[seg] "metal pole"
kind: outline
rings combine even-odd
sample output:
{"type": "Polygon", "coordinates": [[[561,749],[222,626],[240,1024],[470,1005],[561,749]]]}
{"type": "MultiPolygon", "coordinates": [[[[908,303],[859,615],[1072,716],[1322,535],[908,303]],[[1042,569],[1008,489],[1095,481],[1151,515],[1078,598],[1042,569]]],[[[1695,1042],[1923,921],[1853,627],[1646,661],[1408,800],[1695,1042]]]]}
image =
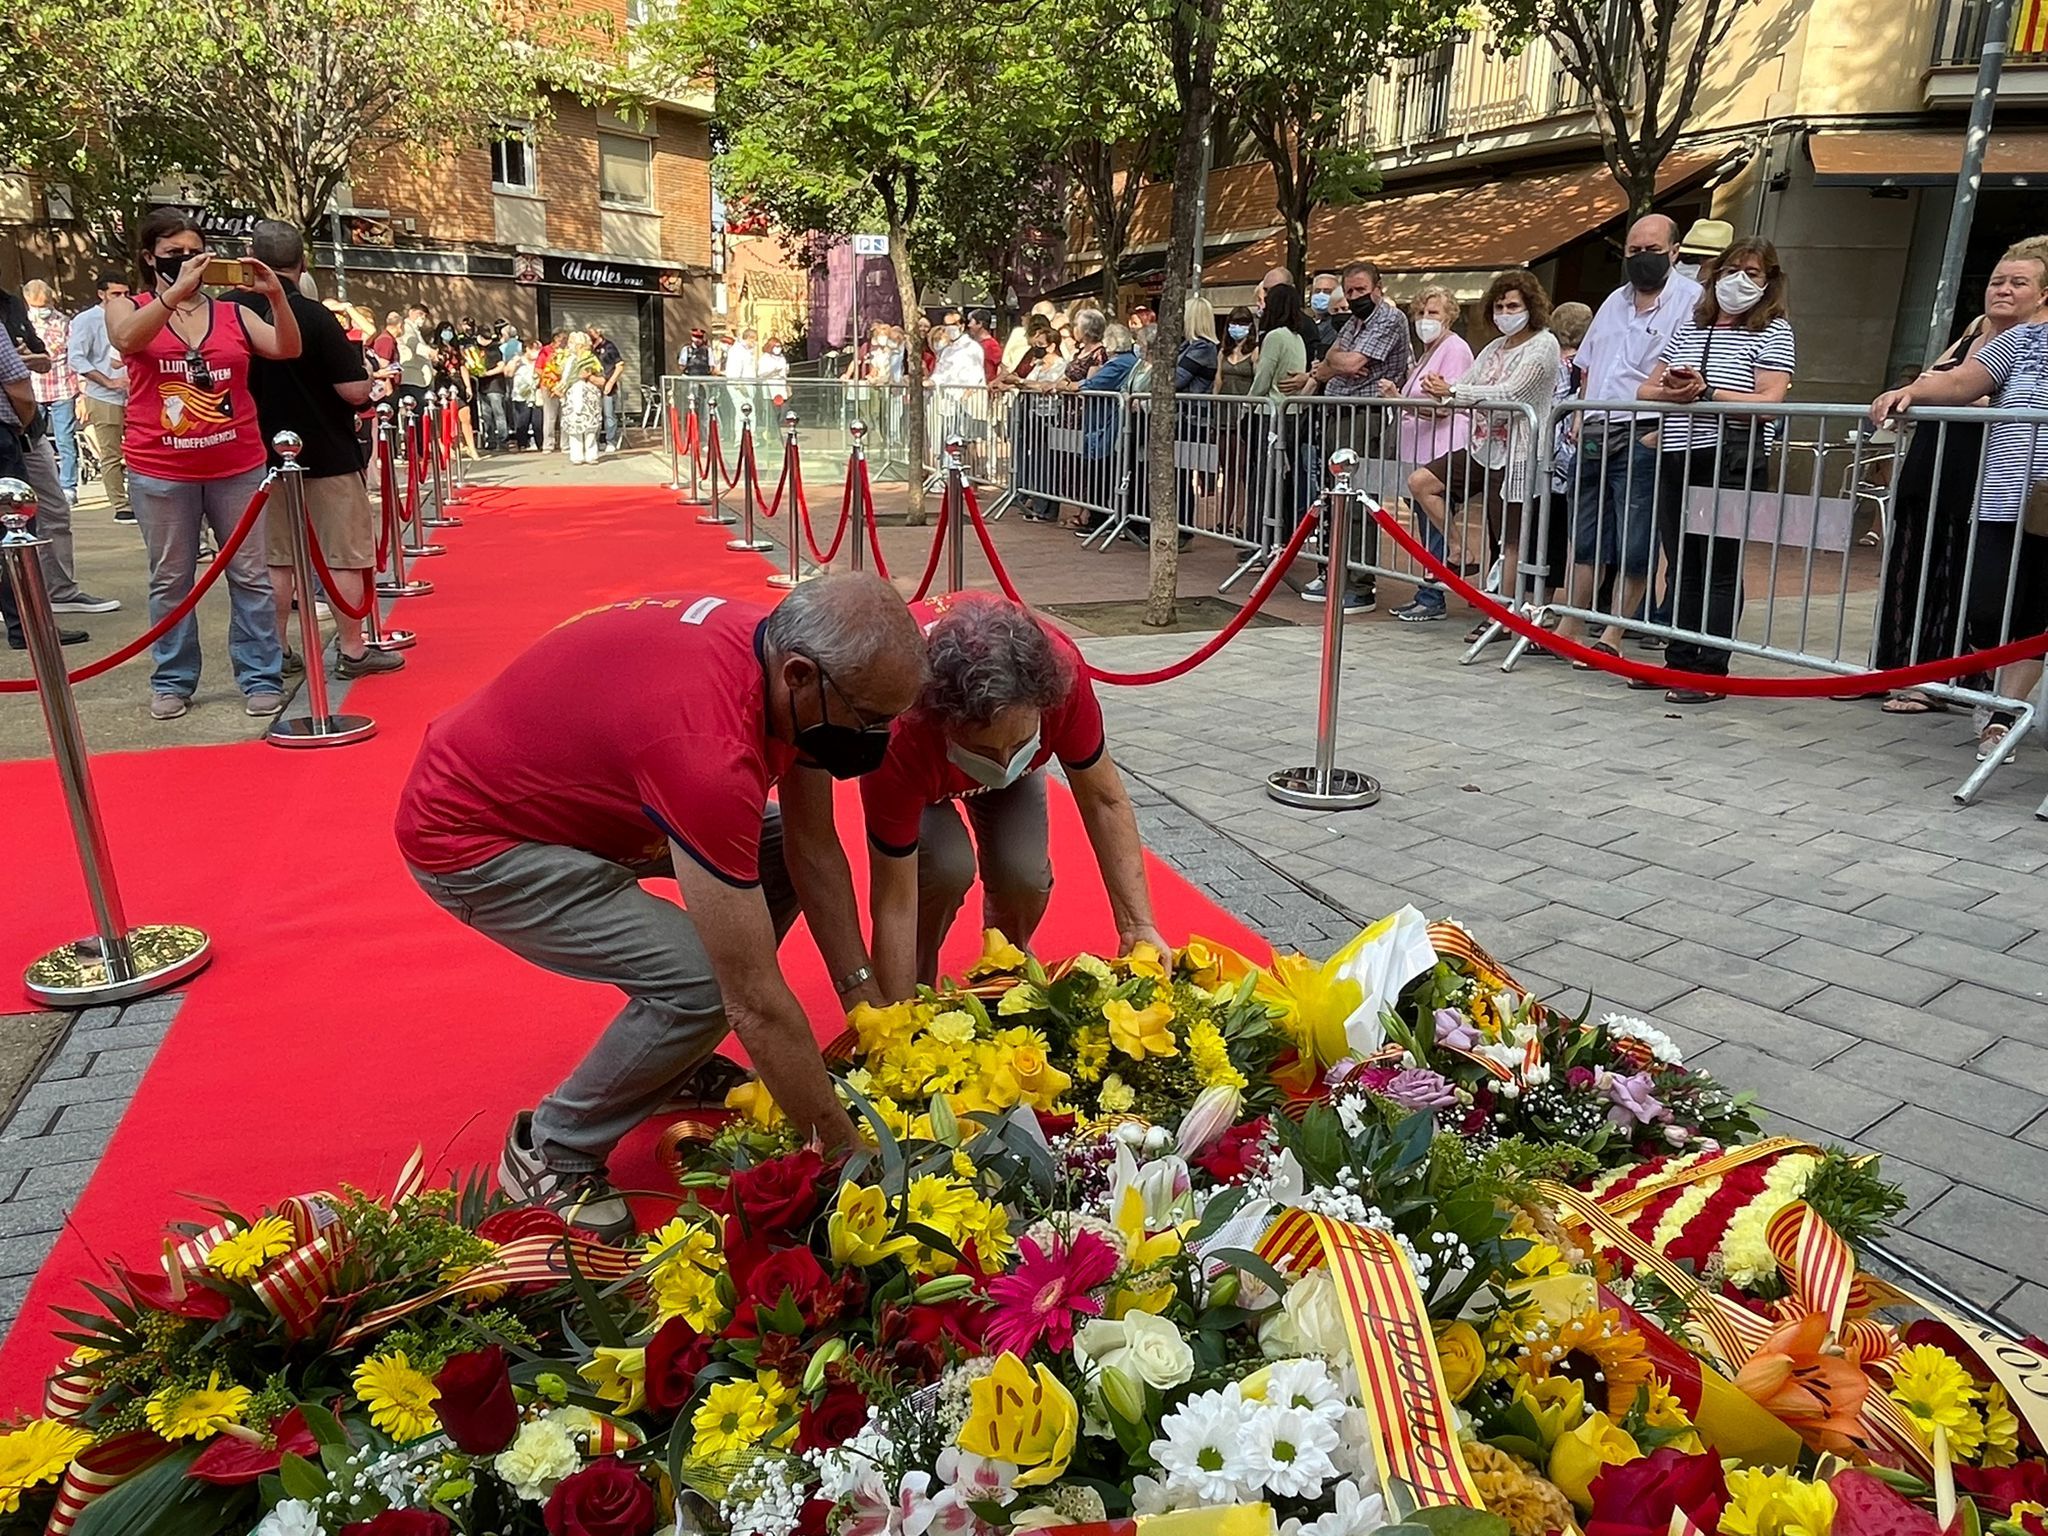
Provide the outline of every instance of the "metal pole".
{"type": "MultiPolygon", "coordinates": [[[[751,473],[747,466],[753,463],[752,440],[752,405],[742,401],[740,408],[742,422],[739,455],[741,466],[742,532],[740,537],[727,541],[728,550],[747,552],[767,552],[775,547],[772,540],[758,536],[755,527],[755,508],[758,490],[758,466],[751,473]]],[[[699,522],[732,524],[735,516],[720,507],[718,501],[718,469],[714,464],[712,511],[699,522]]]]}
{"type": "Polygon", "coordinates": [[[860,253],[856,241],[852,256],[852,286],[849,328],[849,346],[853,354],[854,383],[858,385],[861,381],[860,336],[860,297],[863,257],[860,253]]]}
{"type": "Polygon", "coordinates": [[[1354,451],[1340,448],[1329,457],[1332,481],[1325,498],[1326,583],[1328,600],[1324,614],[1317,738],[1313,766],[1278,770],[1267,777],[1268,797],[1284,804],[1305,808],[1333,810],[1362,808],[1378,803],[1381,791],[1378,781],[1365,774],[1335,766],[1335,743],[1340,689],[1344,614],[1343,594],[1349,556],[1350,526],[1361,500],[1351,481],[1360,460],[1354,451]]]}
{"type": "MultiPolygon", "coordinates": [[[[699,385],[690,384],[688,394],[688,423],[697,430],[697,442],[703,443],[704,426],[700,418],[701,404],[701,393],[699,385]]],[[[702,504],[698,450],[693,446],[690,456],[690,489],[686,504],[702,504]]]]}
{"type": "Polygon", "coordinates": [[[677,385],[682,381],[664,379],[663,384],[663,396],[662,405],[670,449],[671,472],[668,488],[679,492],[681,488],[681,448],[682,424],[676,401],[677,385]]]}
{"type": "MultiPolygon", "coordinates": [[[[385,507],[387,530],[385,536],[390,562],[390,578],[377,584],[381,596],[420,596],[433,592],[432,582],[408,578],[406,567],[408,534],[402,499],[394,475],[385,507]]],[[[425,440],[423,428],[417,436],[413,401],[406,397],[400,404],[401,437],[407,448],[407,480],[411,479],[425,440]]],[[[395,466],[395,456],[386,461],[395,466]]]]}
{"type": "Polygon", "coordinates": [[[788,551],[787,572],[771,575],[767,580],[770,586],[786,590],[796,588],[804,579],[800,547],[802,515],[797,503],[797,492],[800,479],[799,452],[797,440],[798,417],[792,410],[783,417],[784,441],[782,483],[790,499],[784,511],[788,551]]]}
{"type": "Polygon", "coordinates": [[[1983,162],[2011,31],[2012,0],[1988,0],[1984,12],[1986,33],[1970,111],[1925,352],[1925,364],[1930,367],[1947,347],[1981,179],[1983,162]]]}
{"type": "Polygon", "coordinates": [[[966,527],[962,451],[965,443],[958,435],[950,435],[944,440],[942,463],[944,479],[944,497],[941,514],[948,542],[948,593],[957,593],[965,588],[965,549],[966,527]]]}
{"type": "MultiPolygon", "coordinates": [[[[452,392],[445,388],[430,393],[428,410],[425,419],[425,432],[432,505],[436,507],[446,505],[447,461],[444,446],[447,424],[453,420],[452,392]]],[[[414,508],[410,531],[412,542],[405,547],[406,558],[415,560],[445,554],[445,545],[426,542],[424,530],[429,526],[429,498],[425,494],[414,508]]]]}
{"type": "Polygon", "coordinates": [[[90,773],[89,758],[40,561],[48,541],[27,530],[36,496],[23,481],[0,479],[0,579],[12,583],[55,763],[64,794],[96,933],[42,955],[28,968],[23,982],[30,997],[41,1004],[70,1008],[127,1000],[170,986],[202,969],[210,958],[210,941],[202,930],[181,925],[128,926],[90,773]]]}
{"type": "Polygon", "coordinates": [[[366,646],[382,651],[396,651],[412,648],[418,638],[414,632],[398,627],[384,628],[381,611],[384,595],[402,593],[404,585],[402,540],[397,525],[398,492],[397,481],[397,425],[389,402],[377,406],[376,440],[380,465],[379,510],[384,542],[396,586],[388,589],[373,570],[366,585],[370,607],[366,620],[366,646]]]}
{"type": "MultiPolygon", "coordinates": [[[[436,483],[437,493],[433,505],[420,507],[420,528],[462,527],[462,520],[447,511],[462,500],[462,483],[465,473],[464,461],[457,448],[450,448],[445,456],[437,452],[434,463],[444,471],[436,483]]],[[[444,425],[460,407],[452,389],[445,389],[443,395],[443,419],[444,425]]]]}
{"type": "MultiPolygon", "coordinates": [[[[713,445],[709,436],[711,427],[707,426],[705,444],[710,466],[710,482],[709,509],[695,520],[701,525],[728,526],[739,520],[721,506],[722,454],[711,453],[713,445]]],[[[711,421],[715,424],[719,422],[719,409],[714,402],[710,412],[711,421]]],[[[751,522],[748,523],[746,538],[752,538],[751,522]]]]}
{"type": "MultiPolygon", "coordinates": [[[[868,536],[866,499],[857,490],[851,500],[852,525],[847,536],[853,540],[850,566],[856,572],[866,570],[868,536]]],[[[863,421],[856,419],[849,423],[847,430],[851,445],[847,474],[851,477],[857,476],[866,465],[865,437],[868,429],[863,421]]]]}
{"type": "MultiPolygon", "coordinates": [[[[322,641],[314,602],[310,525],[305,505],[303,469],[298,460],[303,442],[297,434],[288,431],[278,433],[271,441],[282,461],[277,482],[287,523],[298,604],[300,644],[310,714],[301,718],[277,717],[265,735],[270,744],[289,747],[333,746],[366,739],[375,734],[375,722],[363,715],[337,715],[330,712],[322,641]]],[[[338,592],[330,596],[338,603],[342,600],[338,592]]]]}

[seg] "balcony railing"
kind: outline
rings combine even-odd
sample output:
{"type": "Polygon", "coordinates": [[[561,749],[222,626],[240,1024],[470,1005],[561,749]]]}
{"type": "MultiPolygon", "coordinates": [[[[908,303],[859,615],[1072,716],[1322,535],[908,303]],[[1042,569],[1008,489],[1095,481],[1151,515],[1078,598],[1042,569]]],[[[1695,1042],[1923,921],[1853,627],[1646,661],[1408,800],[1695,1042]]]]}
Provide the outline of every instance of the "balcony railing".
{"type": "Polygon", "coordinates": [[[1352,102],[1351,138],[1358,147],[1388,153],[1443,140],[1504,130],[1589,108],[1588,92],[1567,71],[1553,46],[1543,38],[1532,39],[1518,55],[1502,53],[1483,32],[1424,54],[1398,60],[1385,75],[1370,81],[1352,102]]]}
{"type": "MultiPolygon", "coordinates": [[[[1936,29],[1932,65],[1938,68],[1978,65],[1987,40],[1989,0],[1943,0],[1936,29]]],[[[2048,64],[2048,0],[2014,0],[2011,36],[2008,40],[2008,63],[2048,64]]]]}

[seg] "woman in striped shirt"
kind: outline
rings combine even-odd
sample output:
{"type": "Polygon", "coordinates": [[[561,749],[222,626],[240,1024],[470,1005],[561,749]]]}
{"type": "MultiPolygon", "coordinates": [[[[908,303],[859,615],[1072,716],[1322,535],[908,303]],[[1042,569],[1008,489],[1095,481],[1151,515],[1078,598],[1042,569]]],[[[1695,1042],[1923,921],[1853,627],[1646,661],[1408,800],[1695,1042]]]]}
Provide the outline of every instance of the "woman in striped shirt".
{"type": "MultiPolygon", "coordinates": [[[[1772,242],[1751,237],[1731,244],[1705,279],[1705,292],[1692,319],[1673,334],[1658,365],[1639,389],[1639,398],[1672,406],[1702,403],[1768,406],[1785,400],[1796,361],[1786,301],[1787,280],[1772,242]]],[[[1667,561],[1675,629],[1732,639],[1740,610],[1744,541],[1742,537],[1680,531],[1694,490],[1761,492],[1769,483],[1767,460],[1775,429],[1766,415],[1667,412],[1660,420],[1656,518],[1667,561]]],[[[1726,677],[1731,653],[1721,646],[1674,638],[1666,651],[1669,667],[1726,677]]],[[[1667,702],[1685,704],[1718,701],[1720,692],[1681,687],[1666,691],[1667,702]]],[[[1630,687],[1655,686],[1632,680],[1630,687]]]]}

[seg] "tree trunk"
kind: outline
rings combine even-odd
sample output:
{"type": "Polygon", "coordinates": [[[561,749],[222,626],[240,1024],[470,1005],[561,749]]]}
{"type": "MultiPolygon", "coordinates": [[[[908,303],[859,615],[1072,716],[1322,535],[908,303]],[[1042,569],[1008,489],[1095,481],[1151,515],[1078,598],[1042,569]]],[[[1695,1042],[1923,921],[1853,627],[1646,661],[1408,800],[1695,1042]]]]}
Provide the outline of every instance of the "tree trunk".
{"type": "Polygon", "coordinates": [[[891,218],[889,226],[890,256],[906,335],[904,363],[909,502],[907,524],[922,527],[926,522],[924,488],[927,475],[927,438],[923,359],[926,323],[908,250],[907,228],[899,218],[891,218]]]}
{"type": "Polygon", "coordinates": [[[1178,81],[1182,116],[1174,163],[1171,233],[1156,333],[1151,353],[1150,426],[1145,472],[1150,504],[1149,583],[1144,623],[1163,628],[1174,621],[1178,582],[1178,493],[1174,451],[1176,420],[1174,378],[1177,356],[1184,333],[1184,309],[1195,252],[1196,200],[1190,190],[1200,186],[1213,106],[1216,30],[1223,0],[1195,0],[1196,35],[1188,38],[1187,5],[1176,5],[1173,28],[1173,56],[1187,61],[1178,81]]]}
{"type": "Polygon", "coordinates": [[[1291,209],[1286,212],[1286,265],[1298,290],[1305,296],[1308,284],[1308,234],[1306,211],[1291,209]]]}

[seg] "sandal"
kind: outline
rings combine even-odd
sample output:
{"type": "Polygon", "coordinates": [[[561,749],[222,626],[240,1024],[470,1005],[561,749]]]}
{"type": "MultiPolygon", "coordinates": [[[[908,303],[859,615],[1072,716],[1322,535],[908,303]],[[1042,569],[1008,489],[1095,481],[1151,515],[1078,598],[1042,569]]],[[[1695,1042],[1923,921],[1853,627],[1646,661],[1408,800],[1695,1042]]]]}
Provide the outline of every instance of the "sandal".
{"type": "Polygon", "coordinates": [[[2010,727],[2004,723],[1994,722],[1986,726],[1979,739],[1978,761],[1983,762],[1989,760],[2000,752],[2009,733],[2010,727]]]}
{"type": "MultiPolygon", "coordinates": [[[[1618,650],[1604,641],[1599,641],[1588,647],[1591,651],[1617,659],[1621,659],[1618,650]]],[[[1575,660],[1571,663],[1574,669],[1587,671],[1602,670],[1593,663],[1585,660],[1575,660]]]]}
{"type": "Polygon", "coordinates": [[[1892,715],[1915,715],[1947,713],[1950,707],[1944,702],[1916,693],[1909,692],[1892,696],[1881,705],[1881,712],[1892,715]]]}

